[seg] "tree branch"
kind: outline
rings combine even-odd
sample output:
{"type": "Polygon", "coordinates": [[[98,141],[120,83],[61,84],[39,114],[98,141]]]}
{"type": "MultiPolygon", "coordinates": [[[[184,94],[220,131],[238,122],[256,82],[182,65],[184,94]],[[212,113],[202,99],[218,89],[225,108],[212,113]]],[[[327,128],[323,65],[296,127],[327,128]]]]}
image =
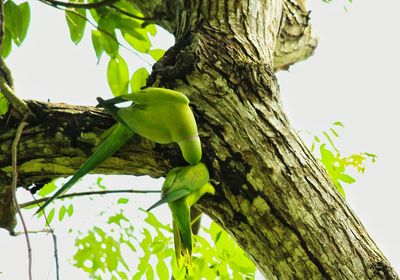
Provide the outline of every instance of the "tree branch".
{"type": "Polygon", "coordinates": [[[27,115],[31,114],[28,107],[26,103],[16,95],[14,91],[9,84],[11,80],[12,81],[11,77],[11,73],[5,63],[3,59],[4,58],[0,58],[0,72],[1,70],[0,79],[0,90],[1,92],[10,103],[16,111],[17,111],[23,115],[27,115]]]}
{"type": "Polygon", "coordinates": [[[285,0],[283,7],[283,12],[280,25],[280,30],[274,52],[274,70],[287,70],[292,65],[298,62],[306,59],[312,55],[317,46],[318,41],[312,32],[309,15],[310,13],[305,6],[304,0],[285,0]]]}
{"type": "MultiPolygon", "coordinates": [[[[93,151],[94,147],[101,141],[101,134],[116,122],[102,109],[91,107],[33,101],[26,101],[29,107],[38,118],[30,122],[30,126],[25,131],[20,145],[19,166],[20,174],[19,184],[23,186],[29,186],[33,184],[40,186],[58,177],[65,177],[74,173],[93,151]]],[[[160,145],[135,135],[115,154],[96,169],[93,173],[107,174],[147,175],[157,178],[162,176],[173,166],[185,164],[177,145],[160,145]]],[[[11,177],[11,154],[9,150],[18,121],[16,117],[11,115],[8,122],[6,121],[9,116],[7,115],[0,119],[0,178],[0,186],[4,186],[11,177]]]]}
{"type": "Polygon", "coordinates": [[[86,3],[74,2],[66,2],[54,0],[41,0],[41,2],[47,2],[49,5],[54,6],[58,6],[70,8],[74,8],[93,9],[98,8],[106,6],[109,6],[120,0],[104,0],[97,2],[86,3]]]}

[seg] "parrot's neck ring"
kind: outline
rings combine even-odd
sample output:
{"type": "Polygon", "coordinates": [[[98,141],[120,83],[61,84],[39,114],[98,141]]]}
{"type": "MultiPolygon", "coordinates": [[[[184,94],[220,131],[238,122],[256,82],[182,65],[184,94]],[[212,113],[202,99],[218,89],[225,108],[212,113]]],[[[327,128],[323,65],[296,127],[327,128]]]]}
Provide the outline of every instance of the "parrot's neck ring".
{"type": "Polygon", "coordinates": [[[178,145],[179,144],[182,142],[188,141],[195,140],[200,137],[197,135],[193,135],[195,136],[190,136],[180,139],[182,140],[177,141],[178,145]]]}

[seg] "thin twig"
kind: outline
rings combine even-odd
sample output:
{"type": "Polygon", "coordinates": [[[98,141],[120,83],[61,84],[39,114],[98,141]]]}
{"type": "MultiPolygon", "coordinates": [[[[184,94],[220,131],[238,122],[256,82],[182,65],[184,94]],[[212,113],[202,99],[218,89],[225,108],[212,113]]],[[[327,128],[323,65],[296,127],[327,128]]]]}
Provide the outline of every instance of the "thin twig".
{"type": "Polygon", "coordinates": [[[66,2],[54,0],[44,0],[42,1],[48,2],[49,5],[56,7],[76,8],[89,9],[94,9],[106,6],[110,7],[123,14],[129,17],[144,21],[158,19],[155,17],[142,17],[131,13],[114,5],[114,3],[118,1],[119,0],[105,0],[97,2],[86,3],[74,2],[66,2]]]}
{"type": "MultiPolygon", "coordinates": [[[[60,280],[59,269],[60,271],[59,266],[58,251],[57,238],[52,227],[51,227],[46,214],[44,210],[42,210],[43,216],[45,220],[45,222],[52,236],[53,241],[53,245],[54,255],[56,267],[56,280],[60,280]]],[[[33,200],[34,200],[33,202],[39,206],[39,203],[37,199],[32,195],[33,200]]]]}
{"type": "Polygon", "coordinates": [[[44,0],[47,2],[51,5],[54,6],[58,6],[70,8],[74,8],[93,9],[98,8],[106,6],[109,6],[118,1],[119,0],[105,0],[97,2],[86,3],[74,2],[66,2],[54,0],[44,0]]]}
{"type": "MultiPolygon", "coordinates": [[[[101,191],[94,191],[82,192],[66,194],[60,196],[55,199],[61,199],[71,197],[87,196],[92,195],[104,195],[108,194],[125,193],[137,193],[141,194],[154,193],[160,193],[160,191],[158,190],[105,190],[101,191]]],[[[23,208],[38,204],[47,200],[48,200],[48,197],[44,198],[43,198],[28,202],[20,204],[20,207],[23,208]]]]}
{"type": "Polygon", "coordinates": [[[117,6],[113,4],[112,4],[108,6],[114,9],[120,13],[129,17],[140,20],[147,21],[158,19],[160,19],[157,17],[144,17],[138,16],[129,12],[125,10],[120,8],[117,6]]]}
{"type": "Polygon", "coordinates": [[[20,140],[23,128],[28,124],[24,121],[25,117],[20,123],[17,129],[15,138],[12,144],[12,163],[13,177],[12,184],[13,192],[12,190],[13,196],[13,200],[22,224],[24,229],[26,240],[28,252],[28,279],[32,280],[32,250],[29,237],[28,230],[27,226],[23,217],[22,212],[17,200],[16,191],[18,178],[17,165],[17,150],[18,144],[20,140]]]}
{"type": "Polygon", "coordinates": [[[55,261],[56,267],[56,280],[59,280],[60,278],[59,269],[60,271],[59,266],[58,252],[57,237],[54,232],[52,228],[50,227],[53,240],[54,254],[55,261]]]}
{"type": "Polygon", "coordinates": [[[2,50],[4,36],[5,32],[4,11],[4,5],[3,1],[0,1],[0,50],[2,50]]]}
{"type": "MultiPolygon", "coordinates": [[[[29,230],[28,233],[31,234],[47,233],[50,233],[51,231],[50,229],[44,228],[45,229],[37,230],[29,230]]],[[[27,233],[23,232],[15,232],[14,231],[13,236],[25,235],[27,233]]]]}

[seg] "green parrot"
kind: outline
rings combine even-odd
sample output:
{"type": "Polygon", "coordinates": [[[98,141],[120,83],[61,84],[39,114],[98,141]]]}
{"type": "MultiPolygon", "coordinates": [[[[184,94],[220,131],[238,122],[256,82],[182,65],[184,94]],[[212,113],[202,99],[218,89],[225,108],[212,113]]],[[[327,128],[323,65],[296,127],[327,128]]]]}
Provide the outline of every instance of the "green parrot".
{"type": "Polygon", "coordinates": [[[41,211],[56,198],[64,193],[70,188],[80,179],[94,169],[115,152],[136,133],[157,143],[164,144],[175,142],[179,145],[183,156],[186,161],[191,164],[195,164],[199,162],[202,156],[201,145],[194,116],[189,106],[189,100],[185,95],[177,91],[161,88],[150,87],[137,92],[107,100],[98,98],[100,106],[105,108],[119,122],[111,128],[106,139],[97,147],[95,151],[73,176],[51,197],[44,202],[36,213],[41,211]],[[120,108],[115,106],[115,104],[132,100],[132,106],[120,108]]]}
{"type": "Polygon", "coordinates": [[[206,193],[214,194],[215,191],[213,186],[209,182],[209,173],[207,168],[202,162],[191,166],[173,168],[168,174],[162,187],[161,199],[149,208],[147,212],[162,204],[167,202],[172,214],[175,251],[178,266],[180,266],[184,263],[190,266],[192,261],[192,232],[191,207],[206,193]]]}

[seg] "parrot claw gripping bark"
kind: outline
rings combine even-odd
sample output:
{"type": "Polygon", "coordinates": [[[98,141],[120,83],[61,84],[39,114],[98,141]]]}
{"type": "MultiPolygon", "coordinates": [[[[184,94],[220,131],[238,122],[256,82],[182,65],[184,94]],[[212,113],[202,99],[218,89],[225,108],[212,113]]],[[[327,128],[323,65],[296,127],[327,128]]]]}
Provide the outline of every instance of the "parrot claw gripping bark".
{"type": "Polygon", "coordinates": [[[105,100],[98,98],[99,106],[104,107],[118,122],[112,129],[112,131],[106,139],[97,147],[95,151],[67,183],[62,186],[53,196],[46,200],[36,213],[40,212],[52,201],[64,193],[70,188],[80,179],[99,165],[115,152],[130,138],[136,133],[157,143],[164,144],[175,142],[179,145],[183,156],[186,161],[191,164],[195,164],[199,162],[202,156],[201,145],[194,116],[189,106],[189,100],[184,94],[170,89],[149,87],[143,90],[111,99],[105,100]],[[128,107],[117,108],[115,104],[132,100],[132,105],[128,107]]]}
{"type": "Polygon", "coordinates": [[[200,163],[190,166],[173,168],[168,174],[163,185],[162,190],[161,199],[149,208],[148,211],[167,202],[172,214],[174,239],[176,259],[179,267],[183,263],[191,265],[192,246],[192,235],[190,213],[190,208],[206,193],[214,194],[215,191],[213,186],[209,182],[209,173],[207,168],[204,163],[200,163]]]}

